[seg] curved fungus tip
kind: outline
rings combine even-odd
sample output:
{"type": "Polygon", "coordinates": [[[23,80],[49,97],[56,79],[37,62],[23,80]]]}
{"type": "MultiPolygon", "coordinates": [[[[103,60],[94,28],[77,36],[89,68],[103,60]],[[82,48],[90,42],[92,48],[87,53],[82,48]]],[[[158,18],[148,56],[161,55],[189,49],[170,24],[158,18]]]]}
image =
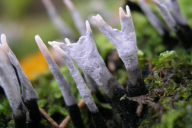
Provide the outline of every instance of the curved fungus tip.
{"type": "Polygon", "coordinates": [[[92,32],[90,25],[87,19],[86,22],[86,28],[88,32],[92,32]]]}
{"type": "Polygon", "coordinates": [[[67,44],[71,44],[70,40],[67,38],[64,39],[67,44]]]}
{"type": "Polygon", "coordinates": [[[8,51],[10,49],[7,43],[6,36],[5,34],[1,34],[1,41],[4,48],[4,50],[8,51]]]}

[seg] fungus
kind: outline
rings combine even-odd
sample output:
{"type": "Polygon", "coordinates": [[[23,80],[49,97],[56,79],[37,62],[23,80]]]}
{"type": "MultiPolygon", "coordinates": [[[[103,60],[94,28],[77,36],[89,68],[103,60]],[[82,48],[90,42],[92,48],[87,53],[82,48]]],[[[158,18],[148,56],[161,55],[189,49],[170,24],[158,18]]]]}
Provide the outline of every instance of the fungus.
{"type": "Polygon", "coordinates": [[[11,63],[16,71],[18,75],[18,79],[20,84],[22,88],[22,99],[29,112],[30,119],[35,123],[33,124],[37,124],[39,123],[41,119],[41,115],[39,111],[39,109],[37,103],[38,96],[36,92],[33,88],[31,84],[26,75],[22,69],[19,62],[14,54],[9,47],[6,40],[6,36],[3,34],[2,33],[1,38],[2,44],[7,55],[11,63]]]}
{"type": "Polygon", "coordinates": [[[192,47],[191,43],[192,41],[192,35],[191,37],[192,33],[192,30],[187,22],[187,21],[182,14],[180,10],[179,5],[177,1],[178,0],[166,0],[165,2],[167,6],[171,11],[171,13],[178,26],[179,26],[182,32],[183,32],[187,42],[185,47],[190,46],[188,47],[192,47]]]}
{"type": "Polygon", "coordinates": [[[177,27],[175,26],[177,26],[175,21],[171,15],[171,14],[162,0],[155,0],[153,1],[162,15],[163,19],[164,19],[168,26],[172,31],[176,32],[177,30],[176,31],[177,27]]]}
{"type": "Polygon", "coordinates": [[[15,124],[15,128],[27,128],[28,117],[28,113],[27,109],[23,103],[20,96],[20,93],[16,85],[15,80],[13,76],[14,75],[16,74],[11,73],[11,70],[9,69],[11,64],[6,54],[2,45],[0,44],[0,78],[1,87],[2,87],[5,93],[10,105],[12,109],[15,124]]]}
{"type": "Polygon", "coordinates": [[[62,35],[63,37],[63,35],[67,36],[71,38],[73,37],[71,37],[72,33],[70,29],[57,13],[55,8],[51,1],[52,0],[41,0],[45,7],[50,18],[56,27],[62,35]]]}
{"type": "MultiPolygon", "coordinates": [[[[192,31],[190,27],[189,26],[185,27],[183,27],[180,25],[178,25],[172,16],[164,2],[161,0],[153,0],[153,1],[162,15],[163,18],[167,24],[170,29],[176,33],[179,39],[182,43],[183,47],[187,49],[188,48],[192,47],[191,43],[192,39],[191,35],[192,31]]],[[[177,10],[172,10],[175,11],[177,12],[177,10]]],[[[178,15],[180,15],[179,13],[178,15]]],[[[180,22],[179,20],[178,22],[180,22]]],[[[175,15],[175,12],[174,13],[175,15]]]]}
{"type": "Polygon", "coordinates": [[[70,1],[72,0],[63,0],[63,1],[69,10],[70,12],[76,27],[78,31],[81,35],[85,35],[86,31],[85,30],[85,26],[83,21],[80,15],[76,9],[75,8],[72,2],[70,1]]]}
{"type": "Polygon", "coordinates": [[[106,124],[102,116],[96,106],[95,102],[94,102],[90,92],[83,79],[80,73],[77,68],[73,63],[73,62],[70,57],[65,54],[59,46],[55,45],[54,47],[55,49],[65,62],[68,67],[69,70],[73,78],[74,79],[80,94],[83,99],[84,99],[85,103],[90,111],[92,115],[93,119],[94,122],[96,127],[99,128],[107,128],[106,124]]]}
{"type": "Polygon", "coordinates": [[[127,16],[121,7],[119,9],[119,13],[122,27],[122,31],[117,30],[112,28],[108,25],[105,22],[99,14],[98,15],[93,17],[93,19],[97,22],[99,29],[103,34],[116,48],[120,57],[122,60],[128,72],[128,76],[129,82],[133,85],[135,85],[137,81],[137,79],[141,79],[142,78],[141,73],[139,67],[139,65],[137,53],[138,48],[137,47],[136,37],[133,22],[131,16],[131,14],[128,6],[126,6],[127,14],[127,16]]]}
{"type": "Polygon", "coordinates": [[[49,66],[49,68],[54,77],[57,82],[59,86],[63,96],[66,104],[68,108],[70,115],[70,116],[75,127],[76,128],[83,128],[85,127],[82,119],[81,116],[80,110],[78,106],[74,96],[68,84],[64,78],[57,65],[51,56],[47,48],[41,39],[37,34],[35,37],[35,39],[37,44],[39,48],[46,60],[49,66]]]}
{"type": "Polygon", "coordinates": [[[163,43],[166,47],[167,45],[167,49],[170,50],[172,50],[178,43],[178,39],[176,38],[171,37],[169,30],[167,30],[166,26],[165,28],[163,24],[155,13],[154,11],[153,13],[152,9],[151,11],[147,4],[144,0],[138,0],[138,2],[140,6],[147,18],[151,24],[157,31],[162,37],[163,43]]]}
{"type": "Polygon", "coordinates": [[[164,35],[164,31],[163,28],[164,28],[162,23],[154,12],[150,10],[150,9],[147,4],[144,0],[138,0],[138,2],[141,8],[145,14],[147,18],[151,24],[157,31],[162,37],[164,35]]]}
{"type": "MultiPolygon", "coordinates": [[[[123,121],[124,127],[132,127],[130,126],[136,127],[138,126],[140,122],[144,112],[141,115],[141,117],[137,116],[137,115],[134,111],[137,107],[137,103],[135,103],[126,99],[127,100],[120,101],[120,99],[123,95],[127,94],[129,96],[133,95],[133,96],[137,95],[146,94],[147,92],[143,82],[141,82],[142,84],[141,85],[137,85],[137,87],[129,92],[123,89],[123,87],[114,79],[112,75],[108,70],[103,60],[99,54],[96,46],[92,36],[92,31],[91,29],[88,21],[86,21],[86,25],[87,31],[86,36],[82,36],[77,43],[66,44],[55,42],[49,42],[50,45],[57,45],[82,69],[82,71],[91,76],[94,80],[104,91],[113,102],[117,108],[123,121]]],[[[130,45],[134,47],[132,52],[134,55],[133,62],[132,60],[130,65],[125,65],[129,68],[132,63],[136,62],[135,66],[136,65],[139,66],[138,64],[137,51],[136,40],[135,36],[132,40],[134,44],[130,45]],[[134,52],[137,52],[135,56],[134,52]],[[134,60],[136,57],[136,61],[134,60]]],[[[132,33],[128,36],[135,35],[134,30],[134,26],[129,26],[130,29],[132,33]]],[[[104,21],[99,17],[100,24],[104,23],[104,21]]],[[[117,36],[121,36],[117,33],[116,33],[117,40],[119,39],[117,36]]],[[[107,30],[109,31],[105,31],[110,33],[111,31],[107,30]]],[[[119,49],[124,50],[119,47],[119,49]]],[[[127,23],[130,25],[133,25],[131,24],[127,23]]],[[[138,74],[138,72],[135,73],[138,74]]]]}
{"type": "Polygon", "coordinates": [[[187,25],[187,21],[181,13],[178,2],[176,1],[178,0],[165,0],[165,2],[166,6],[170,9],[173,17],[176,22],[181,25],[187,25]]]}

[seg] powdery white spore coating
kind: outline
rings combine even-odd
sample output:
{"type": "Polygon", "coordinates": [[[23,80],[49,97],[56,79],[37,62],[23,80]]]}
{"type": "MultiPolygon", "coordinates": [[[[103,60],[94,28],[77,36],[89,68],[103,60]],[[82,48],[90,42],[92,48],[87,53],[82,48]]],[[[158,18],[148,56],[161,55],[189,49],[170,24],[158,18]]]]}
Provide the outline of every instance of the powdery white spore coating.
{"type": "Polygon", "coordinates": [[[92,113],[98,112],[98,110],[94,102],[90,92],[84,81],[84,80],[81,75],[79,71],[75,65],[74,64],[70,57],[65,54],[59,46],[54,46],[54,47],[57,52],[62,58],[65,62],[68,67],[71,74],[76,83],[78,89],[81,96],[84,100],[87,106],[91,112],[94,112],[92,113]]]}
{"type": "Polygon", "coordinates": [[[35,37],[35,39],[39,48],[46,60],[49,66],[49,68],[54,77],[59,85],[60,88],[65,101],[68,107],[69,106],[76,104],[76,101],[74,96],[68,84],[64,78],[57,65],[51,56],[51,55],[48,50],[47,48],[41,39],[37,34],[35,37]]]}
{"type": "Polygon", "coordinates": [[[120,57],[124,63],[127,70],[128,70],[128,74],[131,82],[134,84],[136,81],[136,79],[130,79],[132,78],[132,74],[129,74],[129,70],[135,70],[139,65],[137,53],[138,49],[137,47],[136,36],[133,23],[131,16],[130,11],[128,6],[126,6],[127,12],[128,13],[127,16],[121,7],[119,8],[119,12],[122,29],[121,31],[112,28],[111,26],[107,25],[100,15],[94,16],[93,19],[97,22],[99,29],[103,34],[116,48],[120,57]]]}
{"type": "Polygon", "coordinates": [[[19,62],[14,54],[9,47],[6,40],[6,36],[4,34],[1,36],[1,40],[4,47],[5,50],[6,48],[6,53],[9,59],[12,64],[17,70],[20,82],[21,82],[22,90],[22,97],[24,101],[24,102],[28,101],[32,99],[38,99],[38,96],[36,92],[33,88],[31,84],[23,70],[19,62]]]}
{"type": "Polygon", "coordinates": [[[163,2],[162,0],[154,0],[154,2],[161,14],[167,25],[168,25],[171,30],[175,32],[176,30],[176,23],[172,16],[171,15],[171,14],[166,6],[163,2]]]}

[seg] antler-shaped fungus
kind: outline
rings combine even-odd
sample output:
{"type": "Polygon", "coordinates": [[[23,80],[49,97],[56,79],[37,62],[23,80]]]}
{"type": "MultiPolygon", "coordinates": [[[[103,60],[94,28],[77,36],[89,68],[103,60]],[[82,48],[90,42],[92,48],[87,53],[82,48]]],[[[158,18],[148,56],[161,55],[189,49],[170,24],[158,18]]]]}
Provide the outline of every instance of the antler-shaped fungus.
{"type": "Polygon", "coordinates": [[[142,78],[141,73],[139,68],[139,64],[138,60],[137,51],[138,50],[137,45],[136,36],[133,23],[131,16],[131,14],[128,6],[126,6],[127,14],[127,16],[121,7],[119,8],[119,12],[122,29],[121,31],[114,29],[105,23],[105,22],[99,14],[96,15],[98,16],[94,16],[93,19],[97,22],[99,29],[103,34],[116,48],[120,57],[124,63],[126,68],[128,72],[128,76],[129,82],[133,85],[135,85],[137,81],[137,79],[141,79],[142,78]]]}
{"type": "Polygon", "coordinates": [[[54,47],[55,49],[59,54],[65,62],[68,67],[71,74],[76,83],[78,89],[80,94],[84,100],[85,102],[85,103],[90,111],[92,115],[96,128],[107,128],[106,124],[104,120],[96,106],[95,102],[94,102],[90,92],[84,81],[84,80],[81,75],[79,71],[75,65],[74,64],[70,57],[67,55],[65,53],[60,47],[55,45],[54,47]]]}
{"type": "MultiPolygon", "coordinates": [[[[123,123],[125,128],[131,127],[138,127],[138,126],[143,116],[143,112],[141,116],[142,117],[138,117],[136,113],[137,103],[128,100],[120,101],[120,99],[123,95],[132,96],[144,94],[147,92],[146,88],[144,87],[142,83],[141,86],[136,86],[140,88],[135,88],[129,92],[123,89],[123,87],[114,79],[112,75],[108,70],[103,60],[99,54],[96,46],[92,36],[92,32],[88,21],[86,21],[86,25],[87,31],[86,36],[82,36],[77,43],[70,44],[69,40],[66,40],[67,44],[60,43],[56,42],[49,42],[50,45],[57,45],[62,48],[61,49],[65,51],[65,52],[73,61],[77,63],[77,64],[83,71],[84,72],[91,76],[96,82],[104,91],[113,102],[117,108],[120,114],[123,123]]],[[[137,50],[137,46],[134,45],[136,48],[137,50]]]]}
{"type": "Polygon", "coordinates": [[[55,42],[49,42],[50,45],[58,45],[64,50],[67,55],[69,55],[72,60],[77,63],[77,64],[83,71],[84,72],[88,74],[95,80],[98,85],[102,87],[102,88],[105,92],[107,94],[109,93],[108,82],[111,78],[113,78],[112,74],[110,73],[106,67],[106,66],[98,51],[92,36],[92,32],[89,24],[87,20],[86,24],[87,30],[86,36],[82,36],[77,43],[73,43],[71,44],[68,39],[65,39],[67,43],[67,44],[55,42]]]}

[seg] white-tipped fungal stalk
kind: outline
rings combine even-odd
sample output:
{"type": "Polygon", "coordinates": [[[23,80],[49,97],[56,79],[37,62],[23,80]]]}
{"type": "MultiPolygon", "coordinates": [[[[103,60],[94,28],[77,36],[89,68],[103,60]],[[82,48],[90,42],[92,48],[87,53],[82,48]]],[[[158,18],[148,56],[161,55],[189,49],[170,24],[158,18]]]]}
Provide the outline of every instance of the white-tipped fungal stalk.
{"type": "Polygon", "coordinates": [[[172,15],[176,22],[181,25],[187,25],[188,24],[187,21],[182,14],[180,10],[179,5],[177,0],[165,0],[165,2],[167,6],[170,10],[172,13],[172,15]]]}
{"type": "Polygon", "coordinates": [[[68,106],[72,106],[70,105],[76,104],[76,101],[74,96],[68,84],[64,78],[57,65],[51,56],[51,55],[48,50],[47,48],[41,39],[37,34],[35,37],[35,39],[37,44],[39,48],[46,60],[49,66],[49,68],[51,72],[56,80],[59,86],[65,101],[67,105],[68,106]]]}
{"type": "Polygon", "coordinates": [[[41,0],[45,7],[50,18],[59,31],[62,35],[62,36],[66,36],[71,37],[72,33],[70,29],[57,13],[55,8],[51,1],[52,0],[41,0]]]}
{"type": "Polygon", "coordinates": [[[160,20],[159,19],[155,14],[155,13],[151,11],[149,7],[145,1],[146,0],[138,0],[138,2],[142,10],[145,14],[147,18],[151,24],[157,31],[161,36],[164,34],[163,26],[160,20]]]}
{"type": "Polygon", "coordinates": [[[14,54],[9,47],[6,40],[6,35],[2,34],[1,37],[1,39],[4,49],[5,50],[7,55],[8,55],[9,59],[14,67],[15,67],[18,73],[20,82],[22,87],[22,97],[24,101],[24,102],[28,101],[32,99],[38,99],[38,95],[37,94],[33,88],[31,84],[26,75],[22,69],[22,67],[21,67],[19,62],[14,54]]]}
{"type": "Polygon", "coordinates": [[[59,68],[53,59],[47,48],[41,39],[37,34],[35,37],[35,39],[37,44],[39,48],[46,60],[49,66],[49,68],[54,77],[57,82],[59,86],[65,101],[65,102],[68,107],[68,111],[69,109],[70,116],[75,127],[76,128],[84,128],[83,119],[82,121],[80,110],[75,99],[75,97],[72,92],[69,85],[68,84],[64,78],[62,74],[59,69],[59,68]]]}
{"type": "Polygon", "coordinates": [[[12,76],[13,76],[10,71],[8,65],[10,64],[9,60],[6,55],[6,54],[2,45],[0,45],[0,76],[1,86],[3,89],[5,93],[10,105],[12,109],[13,115],[14,116],[15,128],[27,128],[28,114],[27,109],[23,103],[20,96],[20,93],[15,85],[15,81],[12,76]]]}
{"type": "Polygon", "coordinates": [[[127,14],[127,16],[121,7],[119,9],[120,18],[122,29],[121,31],[114,29],[105,23],[105,22],[99,14],[98,15],[93,17],[93,19],[97,22],[99,29],[103,34],[116,48],[120,57],[124,63],[126,68],[128,72],[129,78],[129,80],[134,86],[137,81],[138,78],[141,78],[141,74],[139,69],[139,65],[137,53],[138,48],[137,47],[136,37],[133,22],[131,16],[131,14],[128,6],[126,6],[127,14]]]}
{"type": "MultiPolygon", "coordinates": [[[[16,86],[20,96],[20,86],[18,81],[18,77],[13,66],[10,61],[7,61],[7,63],[8,69],[12,77],[12,78],[14,81],[15,86],[16,86]]],[[[0,44],[0,47],[3,47],[1,49],[5,52],[4,48],[5,49],[6,49],[5,46],[0,44]]],[[[7,54],[5,54],[5,57],[8,58],[7,54]]]]}
{"type": "Polygon", "coordinates": [[[176,23],[168,9],[164,2],[161,0],[153,0],[153,1],[157,7],[161,14],[166,23],[171,30],[175,32],[177,31],[176,27],[176,23]]]}
{"type": "Polygon", "coordinates": [[[80,15],[76,9],[75,8],[71,0],[63,0],[63,1],[69,10],[71,14],[75,25],[78,31],[81,35],[85,35],[86,33],[85,26],[83,21],[80,15]]]}
{"type": "Polygon", "coordinates": [[[14,54],[9,47],[6,40],[6,36],[3,34],[2,33],[1,38],[2,44],[7,55],[11,63],[16,70],[18,75],[18,78],[22,88],[22,99],[29,112],[30,118],[34,123],[37,126],[41,119],[41,114],[40,114],[37,102],[38,96],[36,92],[33,88],[31,84],[23,70],[19,62],[14,54]]]}
{"type": "MultiPolygon", "coordinates": [[[[112,78],[113,78],[112,74],[110,73],[106,67],[106,66],[98,51],[95,43],[92,36],[92,31],[91,29],[88,21],[86,21],[86,25],[87,31],[86,36],[82,36],[77,43],[72,43],[64,44],[60,45],[61,49],[75,62],[76,62],[79,67],[83,70],[83,72],[89,75],[95,80],[98,85],[102,87],[106,94],[108,94],[108,81],[112,78]]],[[[54,43],[48,43],[52,45],[57,43],[52,42],[54,43]]]]}

